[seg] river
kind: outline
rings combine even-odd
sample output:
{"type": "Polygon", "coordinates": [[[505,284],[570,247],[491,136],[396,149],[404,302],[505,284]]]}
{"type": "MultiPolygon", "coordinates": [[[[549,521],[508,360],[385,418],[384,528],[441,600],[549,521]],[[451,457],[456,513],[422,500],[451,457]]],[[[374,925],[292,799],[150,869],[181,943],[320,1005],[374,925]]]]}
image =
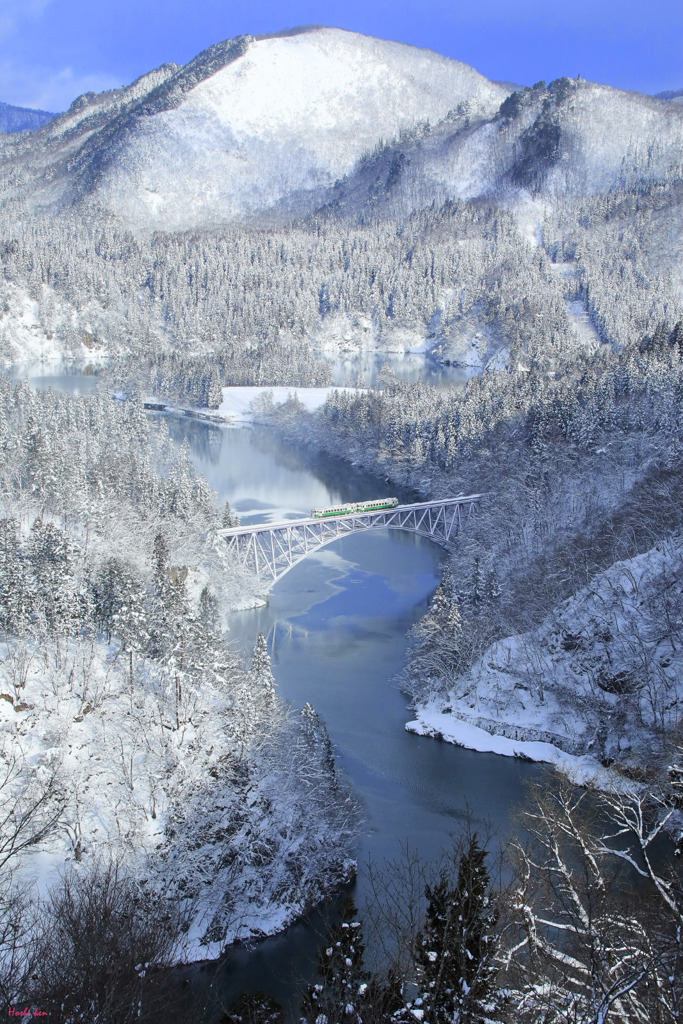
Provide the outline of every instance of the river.
{"type": "MultiPolygon", "coordinates": [[[[258,631],[267,635],[279,693],[297,708],[310,701],[326,722],[338,759],[362,805],[364,823],[357,853],[359,869],[354,893],[361,913],[370,895],[368,867],[399,857],[406,842],[426,859],[435,859],[469,817],[475,828],[505,837],[512,813],[524,798],[525,783],[540,776],[542,768],[522,761],[473,752],[409,734],[403,729],[411,714],[395,679],[405,660],[407,630],[423,614],[437,584],[443,551],[425,539],[397,531],[370,532],[345,538],[299,564],[274,586],[267,606],[231,616],[231,636],[245,654],[251,651],[258,631]]],[[[222,427],[194,420],[166,417],[171,436],[179,443],[187,439],[196,466],[223,500],[228,500],[244,524],[300,517],[318,505],[395,493],[401,501],[415,498],[344,463],[282,445],[265,431],[222,427]]],[[[310,926],[298,925],[279,937],[261,942],[250,952],[239,949],[222,963],[191,972],[192,991],[205,1000],[211,984],[219,1005],[227,1003],[242,989],[266,988],[286,1004],[294,1000],[303,978],[312,978],[321,922],[317,914],[310,926]]]]}
{"type": "MultiPolygon", "coordinates": [[[[468,819],[474,828],[503,840],[510,830],[512,814],[524,799],[525,784],[541,776],[543,768],[523,761],[474,752],[407,733],[404,727],[411,714],[395,678],[404,664],[408,629],[424,612],[437,585],[443,551],[428,540],[397,531],[374,531],[345,538],[300,563],[275,585],[266,606],[232,615],[229,631],[236,646],[249,655],[259,631],[267,636],[279,694],[298,709],[308,700],[325,720],[338,760],[362,806],[363,824],[357,850],[358,874],[353,890],[361,914],[371,894],[369,868],[400,857],[406,843],[428,861],[436,858],[468,819]]],[[[267,431],[225,427],[194,419],[166,415],[169,434],[178,444],[187,439],[195,465],[223,501],[228,500],[244,524],[300,517],[319,505],[394,494],[402,501],[415,500],[413,492],[402,492],[348,464],[282,444],[267,431]]],[[[299,992],[315,975],[315,958],[326,922],[337,906],[333,901],[279,936],[233,950],[219,963],[191,966],[174,973],[180,1018],[218,1024],[222,1011],[239,992],[266,989],[285,1005],[295,1021],[299,992]]],[[[34,384],[82,395],[92,393],[97,378],[55,374],[34,379],[34,384]]]]}

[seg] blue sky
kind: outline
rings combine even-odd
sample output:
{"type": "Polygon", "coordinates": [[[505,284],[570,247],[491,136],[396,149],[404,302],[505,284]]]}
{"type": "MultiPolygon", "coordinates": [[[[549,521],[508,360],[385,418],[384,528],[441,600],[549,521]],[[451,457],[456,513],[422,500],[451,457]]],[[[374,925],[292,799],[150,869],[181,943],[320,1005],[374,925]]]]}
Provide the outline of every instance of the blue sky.
{"type": "Polygon", "coordinates": [[[332,25],[429,48],[468,63],[490,78],[527,84],[579,73],[585,78],[628,89],[652,92],[683,87],[683,4],[678,0],[495,0],[281,0],[194,0],[5,0],[0,0],[0,101],[61,111],[83,91],[116,87],[167,61],[184,63],[213,42],[244,33],[263,33],[303,24],[332,25]]]}

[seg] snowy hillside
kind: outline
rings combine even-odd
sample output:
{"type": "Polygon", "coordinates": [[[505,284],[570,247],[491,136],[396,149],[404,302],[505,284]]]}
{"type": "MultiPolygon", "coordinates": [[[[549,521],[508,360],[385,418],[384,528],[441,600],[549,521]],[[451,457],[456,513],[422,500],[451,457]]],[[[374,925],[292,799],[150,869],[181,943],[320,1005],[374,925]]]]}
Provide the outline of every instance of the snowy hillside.
{"type": "Polygon", "coordinates": [[[44,891],[67,865],[114,855],[142,880],[148,893],[162,893],[182,902],[189,926],[178,950],[178,959],[188,961],[218,957],[232,941],[277,932],[323,895],[325,885],[346,879],[335,850],[340,836],[332,831],[325,837],[314,809],[330,798],[314,780],[316,752],[296,716],[277,707],[267,728],[247,706],[250,685],[232,686],[222,678],[186,690],[180,726],[176,729],[168,698],[173,677],[149,663],[138,663],[135,684],[131,686],[122,652],[105,644],[52,644],[43,640],[39,649],[29,643],[0,644],[0,749],[7,764],[14,758],[17,781],[25,784],[24,798],[48,780],[62,803],[59,831],[37,853],[32,851],[20,861],[21,876],[44,891]],[[249,743],[235,734],[235,722],[249,731],[249,743]]]}
{"type": "Polygon", "coordinates": [[[528,221],[529,192],[538,195],[545,204],[536,211],[535,223],[541,224],[546,214],[562,199],[583,197],[640,182],[656,182],[678,173],[683,142],[683,112],[677,104],[580,80],[560,79],[546,87],[542,85],[514,92],[493,118],[480,118],[463,104],[442,123],[382,149],[333,190],[327,200],[334,209],[349,216],[371,209],[389,216],[404,216],[435,201],[468,200],[484,197],[517,208],[522,222],[528,221]]]}
{"type": "MultiPolygon", "coordinates": [[[[123,89],[81,97],[34,138],[0,138],[0,197],[42,207],[112,213],[137,230],[178,230],[248,222],[281,223],[324,209],[337,216],[406,215],[437,202],[486,198],[527,208],[529,192],[551,203],[676,176],[683,142],[683,111],[678,103],[569,78],[514,91],[488,80],[468,66],[432,52],[332,28],[309,28],[267,37],[243,36],[214,45],[183,67],[167,63],[123,89]]],[[[542,208],[532,231],[544,220],[542,208]]]]}
{"type": "Polygon", "coordinates": [[[482,749],[480,736],[462,729],[463,724],[518,741],[499,751],[511,754],[518,752],[558,762],[557,752],[533,752],[533,743],[547,744],[573,755],[590,755],[603,765],[615,762],[624,769],[651,764],[663,736],[677,725],[682,700],[680,638],[683,631],[683,546],[680,537],[662,543],[643,554],[615,564],[554,611],[536,631],[498,641],[458,680],[446,699],[428,700],[418,707],[418,721],[410,727],[433,736],[436,732],[482,749]]]}
{"type": "Polygon", "coordinates": [[[0,358],[10,363],[55,362],[65,358],[92,359],[116,349],[110,339],[123,333],[124,327],[121,316],[115,318],[97,302],[69,303],[45,285],[41,287],[39,296],[35,298],[24,289],[8,281],[0,281],[0,358]]]}
{"type": "Polygon", "coordinates": [[[437,123],[462,101],[480,116],[492,116],[507,94],[504,88],[488,81],[470,67],[431,52],[326,27],[266,38],[246,37],[211,48],[184,69],[160,69],[162,82],[139,80],[134,92],[146,91],[132,108],[130,90],[88,98],[54,125],[47,178],[40,182],[40,202],[86,196],[138,227],[185,228],[237,219],[284,202],[286,209],[309,212],[318,193],[349,173],[361,156],[419,123],[437,123]],[[68,153],[69,166],[59,166],[68,153]]]}
{"type": "Polygon", "coordinates": [[[30,842],[13,845],[14,866],[25,884],[45,890],[71,864],[87,869],[111,856],[147,888],[181,901],[188,929],[178,957],[217,957],[229,941],[279,929],[349,874],[346,858],[355,813],[334,765],[329,738],[313,708],[292,715],[278,700],[264,639],[248,666],[234,656],[225,628],[229,608],[254,606],[258,582],[228,560],[209,486],[193,474],[186,448],[176,449],[164,427],[152,426],[139,402],[114,402],[103,394],[85,402],[0,378],[0,702],[0,788],[6,809],[2,839],[7,850],[8,822],[16,822],[15,836],[34,828],[30,842]],[[341,828],[325,829],[333,807],[341,828]],[[34,827],[48,808],[47,832],[34,827]],[[135,479],[135,499],[125,493],[135,479]]]}
{"type": "MultiPolygon", "coordinates": [[[[203,354],[237,338],[248,348],[283,338],[333,355],[346,347],[424,350],[435,357],[477,366],[527,365],[544,350],[540,365],[555,365],[558,354],[608,343],[619,349],[664,323],[670,331],[683,313],[680,154],[683,149],[683,110],[679,104],[566,77],[509,93],[465,65],[416,48],[328,28],[218,42],[183,67],[166,64],[122,89],[79,97],[68,111],[34,134],[0,136],[0,259],[6,284],[0,296],[0,358],[15,362],[43,357],[181,350],[203,354]]],[[[225,374],[218,384],[325,384],[306,375],[265,381],[225,374]]]]}

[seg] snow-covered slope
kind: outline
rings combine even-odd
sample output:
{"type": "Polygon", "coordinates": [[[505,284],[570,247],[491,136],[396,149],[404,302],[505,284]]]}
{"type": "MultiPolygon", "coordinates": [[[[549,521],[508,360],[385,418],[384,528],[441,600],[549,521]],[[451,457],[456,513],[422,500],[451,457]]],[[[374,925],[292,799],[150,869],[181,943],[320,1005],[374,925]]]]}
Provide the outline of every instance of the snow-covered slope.
{"type": "Polygon", "coordinates": [[[524,206],[530,192],[550,202],[677,176],[683,144],[683,111],[680,104],[570,78],[515,91],[488,80],[468,66],[429,51],[336,29],[315,27],[267,37],[243,36],[214,45],[183,67],[166,64],[123,89],[80,97],[69,110],[30,138],[0,138],[0,201],[16,197],[30,206],[69,207],[114,214],[136,230],[184,230],[255,221],[267,225],[327,209],[337,216],[365,216],[367,212],[404,216],[431,203],[485,197],[524,206]]]}
{"type": "MultiPolygon", "coordinates": [[[[548,87],[540,86],[515,93],[493,117],[481,118],[465,107],[455,111],[441,124],[384,148],[359,167],[326,198],[330,209],[343,214],[362,214],[370,207],[373,212],[402,217],[431,203],[487,197],[518,208],[527,228],[529,192],[554,206],[560,198],[580,199],[598,193],[678,176],[683,145],[683,111],[677,104],[580,80],[559,79],[548,87]]],[[[544,210],[540,207],[535,222],[542,223],[544,210]]]]}
{"type": "MultiPolygon", "coordinates": [[[[590,755],[599,762],[627,768],[651,764],[659,756],[664,737],[678,725],[683,697],[680,636],[683,629],[683,542],[676,536],[627,561],[619,562],[594,577],[590,584],[556,609],[536,631],[498,641],[459,679],[446,699],[440,698],[418,706],[418,722],[411,726],[415,731],[452,737],[469,746],[468,725],[515,741],[499,752],[519,752],[572,769],[571,760],[563,759],[557,751],[579,756],[590,755]],[[551,744],[555,754],[533,750],[533,743],[551,744]]],[[[476,735],[472,745],[489,750],[476,735]]]]}
{"type": "Polygon", "coordinates": [[[68,302],[47,285],[43,285],[37,298],[13,282],[0,280],[0,360],[9,364],[41,362],[58,362],[63,359],[91,360],[103,355],[110,355],[119,348],[118,341],[126,332],[123,315],[94,301],[68,302]]]}
{"type": "Polygon", "coordinates": [[[44,137],[50,153],[42,180],[36,181],[38,202],[85,201],[116,213],[136,227],[179,229],[235,220],[283,204],[286,211],[309,212],[320,193],[351,172],[360,157],[418,124],[437,123],[464,101],[477,116],[493,116],[508,91],[489,81],[468,66],[428,51],[335,29],[317,28],[265,38],[243,37],[211,48],[182,70],[169,66],[160,83],[137,83],[137,102],[125,91],[92,98],[60,119],[44,137]]]}

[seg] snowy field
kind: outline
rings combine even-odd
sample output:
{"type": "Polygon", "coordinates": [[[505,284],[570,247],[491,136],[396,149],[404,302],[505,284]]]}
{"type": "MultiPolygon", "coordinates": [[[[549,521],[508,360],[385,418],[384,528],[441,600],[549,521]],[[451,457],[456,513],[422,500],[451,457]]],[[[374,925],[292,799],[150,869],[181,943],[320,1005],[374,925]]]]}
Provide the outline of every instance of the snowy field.
{"type": "Polygon", "coordinates": [[[223,399],[221,404],[217,409],[197,408],[176,405],[152,395],[145,396],[144,401],[150,405],[157,405],[168,410],[197,415],[215,422],[223,422],[230,425],[247,425],[265,420],[275,407],[281,406],[294,399],[301,403],[307,411],[314,411],[322,407],[330,394],[334,391],[343,391],[358,394],[366,390],[354,388],[318,387],[305,388],[250,386],[222,387],[223,399]]]}
{"type": "Polygon", "coordinates": [[[359,389],[349,388],[317,387],[310,388],[266,387],[250,386],[252,387],[222,387],[223,401],[214,414],[231,423],[247,423],[256,422],[261,418],[272,402],[273,406],[280,406],[295,397],[308,411],[313,411],[323,406],[332,391],[345,391],[357,393],[359,389]]]}

